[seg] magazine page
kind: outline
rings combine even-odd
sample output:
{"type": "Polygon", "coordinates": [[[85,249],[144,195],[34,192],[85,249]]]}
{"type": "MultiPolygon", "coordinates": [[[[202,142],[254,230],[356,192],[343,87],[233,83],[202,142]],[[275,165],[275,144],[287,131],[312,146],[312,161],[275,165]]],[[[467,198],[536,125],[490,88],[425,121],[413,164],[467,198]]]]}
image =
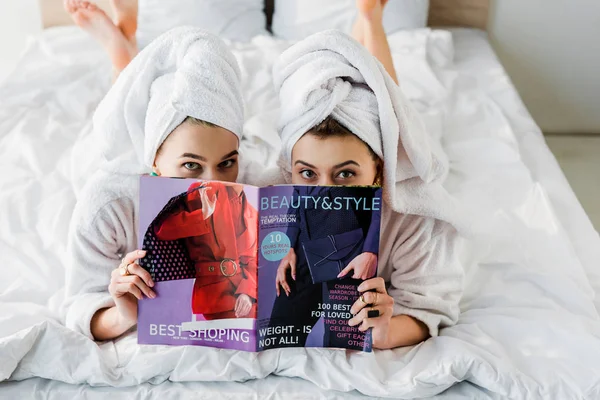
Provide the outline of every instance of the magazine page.
{"type": "Polygon", "coordinates": [[[139,227],[138,235],[139,247],[147,252],[139,264],[149,271],[155,283],[156,298],[138,301],[138,344],[195,345],[250,351],[256,351],[257,279],[258,188],[230,183],[144,176],[140,180],[139,227]]]}
{"type": "Polygon", "coordinates": [[[368,279],[376,276],[380,226],[381,190],[375,187],[307,186],[288,186],[268,187],[260,189],[259,210],[259,263],[258,278],[260,297],[258,312],[257,340],[259,350],[284,347],[329,347],[371,351],[372,343],[370,330],[363,333],[356,327],[350,327],[347,322],[351,318],[350,307],[360,297],[356,287],[363,281],[352,276],[364,276],[368,279]],[[348,274],[339,276],[348,267],[352,268],[348,274]]]}

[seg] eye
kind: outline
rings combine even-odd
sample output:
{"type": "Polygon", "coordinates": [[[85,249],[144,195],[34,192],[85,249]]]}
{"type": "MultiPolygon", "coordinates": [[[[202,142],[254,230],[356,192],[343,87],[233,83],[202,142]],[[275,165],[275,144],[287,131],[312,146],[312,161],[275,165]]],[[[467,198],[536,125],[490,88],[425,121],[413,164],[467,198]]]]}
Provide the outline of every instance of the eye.
{"type": "Polygon", "coordinates": [[[355,177],[356,174],[352,171],[348,170],[344,170],[344,171],[339,172],[337,176],[340,179],[349,179],[355,177]]]}
{"type": "Polygon", "coordinates": [[[187,162],[183,164],[184,165],[182,166],[191,171],[198,171],[200,168],[201,170],[201,165],[197,163],[193,162],[187,162]]]}
{"type": "Polygon", "coordinates": [[[233,167],[236,163],[236,160],[234,159],[229,159],[225,161],[224,161],[219,164],[219,168],[221,168],[225,169],[233,167]]]}
{"type": "Polygon", "coordinates": [[[303,178],[309,180],[315,178],[316,174],[311,170],[302,170],[300,173],[303,178]]]}

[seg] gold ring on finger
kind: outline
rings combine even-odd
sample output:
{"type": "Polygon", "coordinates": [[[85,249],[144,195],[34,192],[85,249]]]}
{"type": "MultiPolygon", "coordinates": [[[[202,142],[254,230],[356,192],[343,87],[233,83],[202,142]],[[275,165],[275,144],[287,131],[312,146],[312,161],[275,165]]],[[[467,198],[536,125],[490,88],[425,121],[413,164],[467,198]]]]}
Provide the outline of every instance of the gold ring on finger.
{"type": "Polygon", "coordinates": [[[368,304],[365,300],[364,298],[364,294],[361,294],[360,299],[365,305],[368,304]]]}
{"type": "Polygon", "coordinates": [[[129,265],[124,265],[120,267],[120,273],[122,276],[126,276],[130,275],[128,268],[129,265]]]}
{"type": "Polygon", "coordinates": [[[377,304],[378,296],[378,292],[374,292],[375,297],[373,303],[372,301],[372,305],[376,305],[377,304]]]}

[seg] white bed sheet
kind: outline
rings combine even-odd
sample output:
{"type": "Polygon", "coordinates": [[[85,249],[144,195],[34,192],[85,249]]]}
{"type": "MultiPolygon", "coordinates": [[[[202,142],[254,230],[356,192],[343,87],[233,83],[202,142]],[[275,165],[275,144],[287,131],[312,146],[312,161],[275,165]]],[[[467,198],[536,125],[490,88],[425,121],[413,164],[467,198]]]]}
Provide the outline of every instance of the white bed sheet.
{"type": "MultiPolygon", "coordinates": [[[[479,31],[453,30],[453,42],[445,32],[417,32],[389,37],[403,87],[424,115],[432,132],[441,139],[453,166],[447,186],[458,196],[489,212],[489,234],[472,241],[462,256],[470,279],[459,324],[415,348],[363,354],[324,350],[271,351],[256,355],[199,349],[138,348],[132,335],[100,347],[65,330],[57,321],[62,293],[66,230],[77,192],[97,162],[89,116],[110,84],[109,67],[102,53],[89,39],[70,27],[46,31],[27,51],[17,70],[0,90],[0,275],[0,379],[24,380],[0,384],[0,396],[35,390],[45,394],[114,394],[115,389],[75,385],[29,377],[37,376],[73,383],[125,386],[120,393],[145,398],[149,390],[173,390],[183,395],[202,390],[209,394],[275,398],[282,393],[331,398],[366,395],[409,398],[433,395],[470,398],[509,396],[513,398],[599,398],[600,318],[594,306],[594,292],[600,292],[598,273],[600,239],[583,211],[484,36],[479,31]],[[283,376],[252,380],[274,373],[283,376]]],[[[233,45],[244,72],[249,138],[244,147],[248,158],[273,161],[277,149],[273,119],[277,103],[270,82],[270,63],[287,44],[263,37],[248,45],[233,45]]]]}

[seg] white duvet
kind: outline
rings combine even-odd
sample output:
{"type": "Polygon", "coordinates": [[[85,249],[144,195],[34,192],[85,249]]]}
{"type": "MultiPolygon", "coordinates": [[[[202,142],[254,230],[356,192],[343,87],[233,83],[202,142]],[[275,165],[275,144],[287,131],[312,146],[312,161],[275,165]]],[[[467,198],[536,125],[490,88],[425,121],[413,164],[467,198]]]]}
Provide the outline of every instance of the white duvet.
{"type": "MultiPolygon", "coordinates": [[[[537,164],[547,153],[536,153],[535,146],[545,146],[538,130],[527,115],[517,115],[510,122],[505,116],[506,108],[524,109],[517,97],[500,102],[490,93],[503,90],[508,83],[502,68],[489,70],[497,87],[482,84],[475,72],[454,64],[452,41],[449,32],[425,30],[395,34],[390,39],[402,87],[424,116],[430,129],[441,141],[453,167],[447,182],[448,188],[486,218],[486,231],[469,241],[462,254],[468,280],[459,323],[436,338],[410,348],[362,353],[320,349],[272,350],[258,354],[194,347],[137,346],[134,332],[114,342],[97,344],[63,327],[60,320],[67,228],[79,189],[98,163],[90,125],[91,114],[110,84],[110,69],[100,50],[87,37],[70,28],[52,29],[30,46],[18,68],[0,90],[0,380],[21,380],[34,377],[94,385],[129,386],[144,383],[203,381],[247,381],[272,375],[299,377],[321,388],[385,397],[415,398],[438,394],[460,381],[468,381],[482,393],[519,398],[600,398],[600,302],[594,298],[599,291],[600,240],[580,211],[569,188],[553,170],[544,176],[544,168],[537,164]]],[[[271,62],[289,44],[260,36],[248,45],[231,45],[242,66],[247,109],[246,139],[243,149],[247,158],[273,162],[277,151],[274,120],[277,103],[270,76],[271,62]]]]}

